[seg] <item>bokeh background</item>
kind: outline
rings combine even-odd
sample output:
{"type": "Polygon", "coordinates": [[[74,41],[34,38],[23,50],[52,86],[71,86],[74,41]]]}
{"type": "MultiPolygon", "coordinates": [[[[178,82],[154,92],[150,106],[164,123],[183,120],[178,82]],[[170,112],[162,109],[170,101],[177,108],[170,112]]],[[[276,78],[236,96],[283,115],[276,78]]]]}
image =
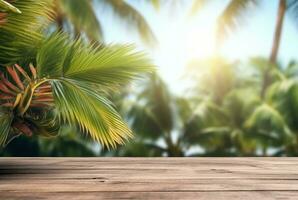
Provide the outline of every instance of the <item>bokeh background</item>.
{"type": "Polygon", "coordinates": [[[61,129],[58,137],[52,138],[31,137],[21,136],[13,141],[4,149],[0,151],[0,156],[298,156],[298,65],[297,61],[298,43],[298,1],[293,0],[121,0],[55,0],[55,21],[49,26],[49,31],[60,30],[68,32],[75,37],[80,36],[92,42],[105,43],[134,43],[138,48],[149,54],[157,69],[155,73],[135,82],[119,92],[108,95],[118,110],[134,132],[135,137],[116,149],[105,149],[77,130],[65,127],[61,129]]]}

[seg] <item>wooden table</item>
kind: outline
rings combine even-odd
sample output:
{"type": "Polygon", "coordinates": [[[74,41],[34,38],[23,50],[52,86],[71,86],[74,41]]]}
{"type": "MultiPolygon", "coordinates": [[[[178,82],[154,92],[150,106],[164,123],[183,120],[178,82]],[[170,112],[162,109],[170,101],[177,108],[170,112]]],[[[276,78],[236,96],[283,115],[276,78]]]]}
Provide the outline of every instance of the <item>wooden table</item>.
{"type": "Polygon", "coordinates": [[[208,200],[217,199],[263,199],[298,199],[298,158],[0,158],[0,199],[40,199],[69,200],[76,199],[80,200],[89,199],[193,199],[204,199],[208,200]]]}

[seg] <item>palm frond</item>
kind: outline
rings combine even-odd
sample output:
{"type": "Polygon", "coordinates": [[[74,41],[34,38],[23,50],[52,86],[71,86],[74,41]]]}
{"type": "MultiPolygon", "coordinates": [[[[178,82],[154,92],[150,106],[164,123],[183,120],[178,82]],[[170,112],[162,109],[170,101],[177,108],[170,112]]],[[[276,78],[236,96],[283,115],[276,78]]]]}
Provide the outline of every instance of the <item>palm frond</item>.
{"type": "Polygon", "coordinates": [[[263,104],[258,107],[247,120],[246,125],[252,135],[252,137],[259,138],[262,142],[260,143],[266,144],[270,143],[272,145],[276,145],[285,144],[289,142],[293,139],[293,135],[287,124],[284,119],[280,112],[275,108],[272,106],[267,104],[263,104]],[[267,138],[266,141],[261,140],[260,138],[267,138]]]}
{"type": "Polygon", "coordinates": [[[297,24],[298,12],[297,13],[298,9],[298,1],[296,0],[287,0],[287,8],[289,12],[289,13],[293,19],[296,24],[297,24]]]}
{"type": "Polygon", "coordinates": [[[152,75],[146,84],[146,85],[142,92],[139,94],[138,99],[140,101],[144,101],[145,103],[145,107],[146,107],[151,111],[149,112],[161,129],[166,132],[170,132],[172,129],[174,125],[173,109],[172,108],[173,100],[170,92],[167,86],[163,80],[156,74],[152,74],[152,75]]]}
{"type": "Polygon", "coordinates": [[[17,8],[23,13],[7,13],[5,23],[0,26],[0,53],[1,51],[0,60],[0,65],[13,64],[21,60],[28,60],[33,59],[35,55],[42,37],[42,25],[45,25],[50,18],[51,14],[51,0],[35,1],[37,0],[24,0],[20,1],[15,1],[11,4],[17,8]]]}
{"type": "Polygon", "coordinates": [[[0,147],[2,147],[7,143],[7,139],[11,128],[12,118],[9,114],[0,113],[0,147]]]}
{"type": "Polygon", "coordinates": [[[143,137],[143,138],[155,140],[164,136],[172,131],[174,124],[173,119],[174,121],[173,111],[171,105],[173,102],[169,91],[167,87],[160,77],[154,74],[145,83],[143,89],[137,97],[137,101],[130,109],[128,115],[131,120],[131,125],[134,131],[143,137]]]}
{"type": "Polygon", "coordinates": [[[74,41],[70,41],[62,34],[54,34],[53,36],[45,41],[40,50],[37,57],[37,69],[39,77],[45,76],[49,76],[53,78],[61,77],[100,85],[102,87],[111,87],[120,86],[126,84],[131,80],[138,77],[144,72],[152,71],[153,69],[149,59],[142,53],[135,51],[133,46],[129,45],[109,45],[99,48],[85,45],[81,40],[74,41]]]}
{"type": "Polygon", "coordinates": [[[9,3],[3,0],[0,0],[0,12],[8,12],[21,13],[21,11],[17,8],[9,3]]]}
{"type": "Polygon", "coordinates": [[[227,6],[218,18],[217,31],[217,36],[218,42],[221,42],[229,33],[237,28],[240,24],[241,23],[243,23],[243,18],[246,13],[245,12],[257,5],[258,5],[260,1],[256,0],[231,0],[227,6]]]}
{"type": "Polygon", "coordinates": [[[145,18],[133,7],[129,4],[123,0],[101,0],[97,2],[103,3],[113,9],[115,15],[118,15],[119,19],[124,20],[125,20],[130,27],[137,30],[144,42],[150,45],[155,45],[156,43],[156,38],[149,25],[145,18]]]}
{"type": "Polygon", "coordinates": [[[92,4],[92,2],[88,0],[59,0],[57,2],[62,13],[62,14],[66,16],[67,18],[71,23],[73,25],[76,32],[81,32],[81,31],[86,34],[90,41],[101,41],[103,36],[102,30],[100,22],[97,18],[94,10],[92,4]]]}
{"type": "Polygon", "coordinates": [[[56,108],[58,117],[59,117],[60,121],[65,122],[69,124],[79,124],[82,130],[88,132],[93,139],[108,147],[114,147],[118,144],[123,144],[124,140],[132,136],[131,132],[111,105],[109,101],[103,97],[98,95],[91,91],[81,87],[77,82],[77,84],[67,81],[52,81],[51,83],[52,85],[56,108]]]}
{"type": "Polygon", "coordinates": [[[164,132],[163,128],[160,123],[156,117],[156,116],[148,106],[133,105],[133,106],[129,111],[128,115],[131,121],[131,126],[134,132],[138,135],[144,138],[149,139],[156,140],[161,137],[164,132]]]}
{"type": "Polygon", "coordinates": [[[12,67],[7,67],[7,76],[1,75],[0,89],[3,93],[1,101],[1,107],[7,107],[11,112],[16,114],[14,117],[14,122],[11,126],[21,133],[28,135],[37,134],[45,136],[50,136],[58,134],[59,124],[64,122],[72,126],[79,125],[83,132],[89,133],[93,139],[108,147],[114,147],[118,144],[122,144],[126,138],[131,137],[131,132],[119,115],[112,106],[111,102],[106,99],[102,93],[96,93],[97,90],[105,91],[115,85],[121,85],[138,76],[140,72],[145,72],[152,69],[147,58],[142,54],[136,53],[131,46],[108,46],[101,48],[88,45],[81,40],[72,41],[66,34],[60,33],[55,33],[48,38],[42,40],[36,59],[37,69],[30,63],[29,68],[31,72],[30,75],[21,67],[17,64],[12,67]],[[13,83],[9,81],[8,73],[9,74],[13,83]]]}
{"type": "Polygon", "coordinates": [[[274,83],[269,89],[266,98],[270,101],[274,102],[275,103],[277,108],[281,113],[284,119],[287,123],[290,128],[294,131],[297,132],[298,128],[298,122],[297,124],[298,114],[298,84],[297,80],[293,79],[287,79],[279,82],[274,83]]]}

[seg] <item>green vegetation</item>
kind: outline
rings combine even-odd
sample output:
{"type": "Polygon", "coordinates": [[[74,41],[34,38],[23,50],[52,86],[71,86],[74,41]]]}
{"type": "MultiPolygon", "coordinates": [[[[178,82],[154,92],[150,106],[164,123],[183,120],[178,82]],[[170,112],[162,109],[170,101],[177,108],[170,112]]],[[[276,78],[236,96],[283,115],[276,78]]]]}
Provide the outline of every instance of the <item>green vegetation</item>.
{"type": "MultiPolygon", "coordinates": [[[[262,1],[248,0],[231,0],[219,15],[217,22],[217,48],[215,57],[192,61],[189,65],[186,76],[192,82],[190,95],[181,96],[173,94],[167,85],[157,73],[150,74],[144,80],[139,82],[139,87],[130,89],[128,82],[153,69],[151,63],[141,52],[137,52],[132,45],[112,45],[101,43],[104,36],[100,20],[95,11],[96,6],[110,8],[120,19],[124,20],[140,34],[146,44],[154,44],[156,39],[147,22],[135,8],[125,1],[109,0],[98,1],[76,0],[45,0],[41,1],[25,0],[13,2],[0,0],[0,70],[1,74],[0,91],[1,98],[0,123],[0,144],[4,145],[14,137],[21,135],[2,150],[1,155],[10,156],[298,156],[298,63],[292,61],[283,66],[277,59],[285,15],[295,13],[298,7],[298,0],[279,0],[272,46],[268,58],[256,57],[244,61],[230,62],[220,55],[221,45],[227,36],[233,37],[233,31],[243,23],[243,18],[248,10],[257,8],[262,1]],[[56,138],[46,139],[38,136],[52,136],[59,134],[56,138]],[[88,133],[89,138],[79,133],[88,133]],[[133,135],[133,140],[125,140],[133,135]],[[98,146],[97,142],[106,147],[98,146]]],[[[191,9],[192,14],[200,11],[208,1],[203,0],[194,2],[191,9]]],[[[147,0],[157,9],[165,1],[147,0]]]]}
{"type": "Polygon", "coordinates": [[[131,45],[107,45],[87,44],[80,38],[74,40],[64,33],[52,33],[48,35],[44,33],[51,16],[52,1],[42,1],[26,0],[18,1],[11,3],[1,0],[1,15],[0,40],[1,44],[0,51],[1,78],[0,87],[1,92],[0,129],[0,146],[4,146],[14,138],[20,135],[33,136],[31,135],[53,136],[58,134],[61,124],[76,127],[82,132],[86,132],[96,141],[108,147],[116,147],[117,144],[121,144],[132,135],[130,130],[113,107],[112,103],[108,100],[105,94],[109,91],[121,88],[131,80],[153,69],[148,59],[141,52],[137,52],[131,45]]]}

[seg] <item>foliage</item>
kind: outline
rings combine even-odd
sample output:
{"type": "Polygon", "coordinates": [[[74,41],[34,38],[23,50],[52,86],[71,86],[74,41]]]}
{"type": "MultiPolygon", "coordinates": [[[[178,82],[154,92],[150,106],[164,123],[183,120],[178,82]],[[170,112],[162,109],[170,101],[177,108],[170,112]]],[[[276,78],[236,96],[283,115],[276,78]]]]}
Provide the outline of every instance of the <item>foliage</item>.
{"type": "Polygon", "coordinates": [[[6,21],[0,27],[1,43],[0,52],[1,76],[0,89],[1,93],[0,108],[1,125],[0,146],[4,146],[15,137],[24,134],[28,136],[35,134],[46,136],[56,136],[62,124],[74,127],[78,126],[81,132],[86,132],[96,141],[109,148],[121,144],[132,135],[130,130],[113,107],[112,103],[106,98],[106,93],[124,86],[131,80],[138,77],[145,72],[152,71],[152,66],[144,54],[136,51],[134,47],[129,45],[89,45],[79,38],[73,41],[66,33],[54,33],[47,35],[43,33],[47,22],[50,17],[52,4],[50,0],[38,1],[25,0],[15,2],[9,7],[4,9],[6,21]],[[17,12],[12,5],[20,9],[21,13],[17,12]]]}
{"type": "MultiPolygon", "coordinates": [[[[152,46],[156,44],[156,40],[155,36],[146,20],[138,10],[124,0],[99,0],[95,1],[85,0],[55,0],[55,8],[56,12],[55,21],[57,25],[59,30],[70,30],[70,32],[74,32],[76,36],[82,35],[87,37],[91,42],[102,42],[104,37],[103,31],[104,27],[102,25],[102,19],[97,17],[98,10],[103,10],[109,8],[113,13],[120,21],[125,23],[130,29],[136,30],[139,34],[142,40],[147,44],[152,46]]],[[[159,0],[152,0],[147,1],[157,7],[159,6],[159,0]]]]}
{"type": "MultiPolygon", "coordinates": [[[[154,37],[146,21],[137,10],[125,1],[108,0],[100,1],[75,1],[65,0],[55,1],[53,5],[57,7],[55,15],[51,14],[50,2],[23,0],[11,4],[15,7],[1,7],[0,20],[0,42],[4,45],[0,47],[1,81],[0,144],[5,144],[21,133],[17,140],[13,140],[1,154],[8,156],[182,156],[298,156],[298,64],[294,62],[284,65],[266,58],[258,57],[251,58],[247,61],[228,61],[218,55],[211,58],[192,62],[188,69],[187,77],[194,81],[189,91],[182,95],[173,94],[166,83],[155,73],[136,86],[128,86],[131,79],[138,78],[145,72],[152,70],[150,62],[143,54],[135,51],[133,46],[101,44],[103,33],[101,24],[96,15],[95,5],[111,9],[116,16],[141,33],[145,41],[154,41],[154,37]],[[60,30],[69,31],[70,35],[63,33],[44,34],[44,31],[52,28],[50,23],[53,17],[60,30]],[[114,147],[131,137],[133,131],[135,139],[126,141],[126,145],[112,150],[99,147],[94,140],[108,147],[114,147]],[[266,75],[270,79],[263,95],[261,91],[266,75]],[[51,140],[35,136],[38,135],[51,136],[59,133],[59,137],[51,140]],[[74,41],[71,36],[82,36],[74,41]],[[29,23],[21,23],[23,18],[27,19],[29,23]],[[93,140],[85,137],[84,133],[88,134],[93,140]],[[122,119],[115,109],[121,113],[122,119]],[[27,12],[33,8],[34,12],[27,12]],[[33,135],[29,139],[26,135],[33,135]]],[[[218,33],[224,37],[241,25],[249,10],[259,7],[262,1],[248,0],[230,0],[218,16],[218,33]]],[[[287,12],[296,18],[297,0],[287,0],[287,12]]],[[[193,1],[192,13],[196,12],[210,1],[193,1]]],[[[147,0],[157,8],[165,1],[147,0]]]]}

